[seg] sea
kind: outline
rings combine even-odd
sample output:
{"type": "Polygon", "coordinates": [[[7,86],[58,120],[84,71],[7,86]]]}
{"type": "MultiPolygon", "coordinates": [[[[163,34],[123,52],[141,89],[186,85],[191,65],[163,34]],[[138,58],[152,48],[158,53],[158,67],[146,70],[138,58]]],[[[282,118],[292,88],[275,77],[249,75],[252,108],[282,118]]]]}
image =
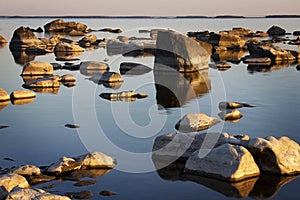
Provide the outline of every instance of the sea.
{"type": "MultiPolygon", "coordinates": [[[[278,177],[270,176],[233,183],[224,182],[199,176],[184,176],[175,164],[158,170],[156,161],[152,156],[152,149],[156,138],[161,135],[177,132],[175,125],[184,114],[201,112],[219,119],[222,121],[207,132],[226,132],[233,135],[247,135],[252,138],[273,136],[277,138],[286,136],[300,143],[300,81],[296,63],[282,64],[271,66],[251,66],[242,62],[232,62],[230,69],[223,71],[210,67],[204,72],[195,76],[177,74],[157,73],[152,70],[142,73],[121,74],[124,82],[118,85],[97,84],[90,80],[90,74],[77,70],[72,71],[65,69],[53,71],[57,75],[71,74],[77,78],[75,87],[67,87],[62,84],[58,90],[44,90],[36,92],[36,99],[23,105],[10,103],[0,106],[0,126],[9,126],[0,130],[0,165],[2,169],[25,164],[31,164],[39,166],[47,166],[64,156],[71,157],[95,151],[100,151],[115,158],[118,163],[116,168],[97,178],[97,184],[80,188],[73,186],[74,181],[62,181],[58,180],[34,186],[40,188],[54,183],[56,187],[47,191],[59,194],[82,190],[92,190],[94,199],[104,198],[98,194],[103,190],[113,191],[118,194],[107,198],[112,199],[145,199],[234,199],[238,198],[253,199],[298,199],[299,177],[278,177]],[[234,122],[226,122],[220,119],[218,106],[220,101],[235,101],[247,103],[256,106],[251,108],[240,108],[243,118],[234,122]],[[147,98],[130,101],[110,101],[99,96],[103,93],[114,93],[133,90],[148,95],[147,98]],[[80,125],[77,129],[67,128],[65,124],[80,125]]],[[[67,18],[63,20],[80,22],[95,30],[109,27],[122,29],[123,33],[91,32],[99,39],[105,38],[112,39],[122,36],[145,38],[150,38],[149,32],[140,30],[167,29],[184,34],[190,31],[202,31],[217,32],[238,27],[265,32],[274,25],[282,27],[289,33],[300,30],[300,18],[189,18],[185,19],[167,18],[67,18]]],[[[9,93],[23,88],[24,81],[21,74],[25,61],[32,60],[63,64],[66,62],[55,60],[56,56],[52,53],[38,56],[14,55],[7,44],[0,47],[0,87],[9,93]]],[[[111,71],[120,73],[120,63],[125,62],[139,63],[153,69],[155,58],[149,54],[135,57],[110,52],[106,47],[87,48],[84,53],[74,56],[80,59],[71,63],[78,64],[83,61],[107,62],[111,71]]],[[[0,35],[10,41],[15,30],[21,26],[33,28],[43,27],[55,18],[0,18],[0,35]]],[[[210,58],[210,65],[219,60],[229,59],[236,60],[246,56],[247,52],[230,53],[210,58]]],[[[285,48],[299,51],[299,46],[289,45],[282,42],[275,45],[285,48]]],[[[51,37],[45,33],[35,33],[38,38],[51,37]]],[[[77,42],[83,37],[64,36],[77,42]]],[[[296,39],[292,34],[287,34],[284,38],[296,39]]]]}

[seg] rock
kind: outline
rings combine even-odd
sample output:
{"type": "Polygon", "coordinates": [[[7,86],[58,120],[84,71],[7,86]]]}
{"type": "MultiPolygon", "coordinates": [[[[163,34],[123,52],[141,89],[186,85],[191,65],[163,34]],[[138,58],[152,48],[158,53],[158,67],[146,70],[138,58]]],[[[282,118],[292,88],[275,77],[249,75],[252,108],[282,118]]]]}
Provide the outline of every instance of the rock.
{"type": "Polygon", "coordinates": [[[67,62],[71,61],[75,61],[80,60],[79,58],[75,58],[72,56],[68,56],[66,57],[56,57],[55,60],[58,61],[67,62]]]}
{"type": "Polygon", "coordinates": [[[85,186],[92,185],[96,183],[96,180],[86,180],[84,181],[80,181],[74,184],[74,186],[79,187],[85,186]]]}
{"type": "Polygon", "coordinates": [[[62,157],[59,161],[53,164],[47,169],[47,173],[58,175],[69,171],[72,171],[81,169],[82,165],[82,163],[76,161],[72,158],[62,157]]]}
{"type": "Polygon", "coordinates": [[[236,35],[226,34],[211,34],[209,39],[208,43],[212,44],[214,46],[218,46],[225,47],[228,49],[240,49],[246,44],[245,40],[240,37],[236,35]]]}
{"type": "Polygon", "coordinates": [[[300,31],[294,31],[293,34],[295,36],[300,36],[300,31]]]}
{"type": "Polygon", "coordinates": [[[73,30],[72,30],[68,33],[70,37],[71,36],[85,36],[85,33],[81,31],[73,30]]]}
{"type": "Polygon", "coordinates": [[[259,58],[263,58],[267,57],[271,59],[273,61],[292,61],[296,59],[292,54],[291,52],[283,49],[270,43],[261,43],[257,44],[253,43],[248,43],[247,46],[251,57],[259,58]]]}
{"type": "Polygon", "coordinates": [[[81,74],[88,75],[92,75],[98,73],[102,73],[106,72],[110,69],[108,64],[107,63],[92,61],[84,61],[86,62],[81,62],[80,65],[79,69],[81,74]]]}
{"type": "Polygon", "coordinates": [[[181,132],[195,132],[205,130],[220,122],[218,119],[210,117],[203,113],[197,113],[193,114],[188,114],[183,117],[176,125],[175,128],[181,132]]]}
{"type": "Polygon", "coordinates": [[[116,33],[122,33],[122,30],[120,29],[104,28],[102,29],[97,30],[103,32],[116,33]]]}
{"type": "Polygon", "coordinates": [[[247,37],[269,37],[269,34],[266,33],[262,31],[258,31],[254,33],[252,33],[247,35],[247,37]]]}
{"type": "Polygon", "coordinates": [[[56,88],[60,87],[60,83],[57,79],[50,77],[46,77],[44,78],[40,78],[33,81],[24,83],[23,86],[25,88],[56,88]]]}
{"type": "Polygon", "coordinates": [[[13,36],[10,42],[10,49],[25,49],[29,47],[35,47],[46,48],[46,45],[39,39],[34,35],[34,33],[27,28],[26,28],[22,26],[16,30],[14,31],[13,36]]]}
{"type": "Polygon", "coordinates": [[[220,118],[226,121],[237,122],[237,120],[241,119],[243,116],[240,112],[239,110],[235,109],[233,110],[225,110],[219,113],[220,118]]]}
{"type": "Polygon", "coordinates": [[[254,105],[250,105],[250,104],[238,102],[228,101],[227,102],[225,101],[219,103],[219,108],[221,111],[229,109],[235,109],[245,107],[255,107],[254,105]]]}
{"type": "Polygon", "coordinates": [[[5,199],[8,194],[8,191],[4,188],[6,187],[0,186],[0,200],[1,200],[5,199]]]}
{"type": "Polygon", "coordinates": [[[248,35],[253,33],[253,31],[251,30],[240,27],[234,27],[236,28],[232,28],[232,30],[224,31],[219,32],[219,34],[224,35],[224,34],[235,35],[240,36],[238,37],[248,36],[248,35]]]}
{"type": "Polygon", "coordinates": [[[13,92],[12,92],[10,96],[12,100],[13,98],[14,100],[18,99],[36,98],[34,97],[36,97],[36,94],[33,92],[26,90],[17,90],[13,92]]]}
{"type": "Polygon", "coordinates": [[[69,124],[65,124],[65,127],[72,128],[80,128],[80,126],[78,125],[69,124]]]}
{"type": "Polygon", "coordinates": [[[10,126],[6,126],[0,125],[0,129],[4,129],[9,127],[10,126]]]}
{"type": "Polygon", "coordinates": [[[54,70],[57,70],[62,69],[62,65],[58,63],[50,63],[53,67],[54,70]]]}
{"type": "Polygon", "coordinates": [[[88,153],[84,155],[76,157],[75,160],[80,163],[82,164],[81,170],[82,169],[110,169],[115,167],[116,165],[116,160],[109,156],[103,153],[99,152],[91,152],[93,153],[88,153]]]}
{"type": "Polygon", "coordinates": [[[26,176],[41,175],[41,172],[39,168],[35,166],[31,165],[22,165],[24,166],[20,166],[16,169],[11,172],[19,175],[26,176]]]}
{"type": "Polygon", "coordinates": [[[253,58],[249,57],[251,58],[247,58],[242,62],[250,64],[271,64],[271,59],[266,57],[262,58],[264,57],[260,58],[253,58]]]}
{"type": "MultiPolygon", "coordinates": [[[[9,100],[3,101],[0,100],[0,112],[2,110],[10,103],[9,100]]],[[[1,100],[1,96],[0,94],[0,98],[1,100]]],[[[0,93],[1,93],[1,92],[0,91],[0,93]]]]}
{"type": "Polygon", "coordinates": [[[211,150],[205,157],[199,157],[199,151],[194,152],[187,162],[185,166],[184,172],[204,176],[215,178],[227,181],[239,181],[247,178],[259,176],[260,172],[258,167],[249,151],[245,148],[241,146],[236,146],[229,144],[225,144],[211,150]]]}
{"type": "Polygon", "coordinates": [[[73,75],[69,74],[65,74],[67,75],[63,75],[61,78],[61,81],[64,82],[76,82],[76,79],[73,75]]]}
{"type": "Polygon", "coordinates": [[[142,64],[129,62],[124,62],[120,64],[120,72],[123,76],[124,74],[129,75],[141,75],[149,72],[153,70],[149,67],[142,64]]]}
{"type": "Polygon", "coordinates": [[[180,72],[190,72],[202,70],[208,68],[208,64],[212,50],[211,46],[207,44],[206,45],[202,45],[195,40],[182,34],[171,31],[167,31],[159,30],[156,44],[155,63],[160,64],[155,66],[154,70],[167,70],[163,68],[172,68],[180,72]]]}
{"type": "Polygon", "coordinates": [[[300,71],[300,65],[297,65],[296,67],[297,71],[300,71]]]}
{"type": "Polygon", "coordinates": [[[8,42],[4,37],[0,35],[0,44],[3,44],[8,42]]]}
{"type": "Polygon", "coordinates": [[[78,42],[80,46],[85,47],[90,47],[92,44],[97,42],[97,36],[95,35],[90,35],[88,36],[83,37],[79,42],[78,42]]]}
{"type": "Polygon", "coordinates": [[[55,176],[39,175],[32,175],[34,176],[29,176],[27,179],[30,185],[35,185],[46,182],[49,182],[56,179],[56,177],[55,176]]]}
{"type": "Polygon", "coordinates": [[[9,101],[10,100],[10,96],[9,95],[4,89],[0,88],[0,102],[9,101]]]}
{"type": "Polygon", "coordinates": [[[104,190],[99,193],[99,194],[103,196],[112,196],[118,194],[115,192],[110,191],[106,190],[104,190]]]}
{"type": "Polygon", "coordinates": [[[44,30],[40,27],[39,27],[36,29],[31,28],[27,27],[28,28],[33,32],[42,33],[43,31],[44,30]]]}
{"type": "Polygon", "coordinates": [[[138,99],[143,98],[145,98],[149,95],[143,94],[139,94],[134,91],[123,91],[125,92],[115,93],[101,93],[99,96],[105,99],[112,101],[123,101],[127,102],[134,101],[138,98],[138,99]]]}
{"type": "Polygon", "coordinates": [[[87,26],[85,24],[73,22],[65,22],[65,21],[61,19],[57,19],[44,25],[44,28],[46,33],[55,32],[63,32],[67,33],[73,30],[79,31],[86,32],[87,26]]]}
{"type": "Polygon", "coordinates": [[[300,146],[296,142],[285,136],[278,139],[274,137],[270,136],[264,139],[262,138],[257,138],[251,139],[245,143],[245,142],[242,143],[251,153],[256,161],[261,170],[262,171],[267,173],[287,175],[300,174],[300,146]]]}
{"type": "Polygon", "coordinates": [[[25,53],[28,55],[44,55],[48,53],[53,53],[53,51],[51,50],[38,47],[29,47],[25,49],[25,53]]]}
{"type": "Polygon", "coordinates": [[[0,177],[0,186],[3,186],[9,193],[13,188],[17,187],[24,188],[28,188],[30,187],[27,181],[23,176],[11,173],[7,174],[6,174],[0,177]]]}
{"type": "Polygon", "coordinates": [[[217,69],[220,71],[225,71],[231,68],[231,66],[228,62],[224,62],[218,61],[220,62],[216,62],[213,64],[208,65],[212,68],[217,69]]]}
{"type": "Polygon", "coordinates": [[[63,42],[60,42],[56,44],[54,50],[55,54],[57,52],[84,52],[84,49],[78,45],[76,44],[71,44],[63,42]]]}
{"type": "MultiPolygon", "coordinates": [[[[159,136],[155,140],[152,150],[152,157],[161,158],[166,161],[168,161],[168,157],[176,160],[179,158],[183,158],[185,160],[189,158],[194,152],[200,149],[210,149],[215,148],[221,145],[231,143],[235,143],[239,144],[241,140],[237,139],[233,136],[232,136],[227,133],[201,133],[189,135],[185,133],[171,133],[159,136]]],[[[161,166],[157,166],[157,168],[161,169],[161,166]]],[[[168,163],[171,164],[172,162],[168,163]]]]}
{"type": "Polygon", "coordinates": [[[56,187],[56,185],[55,184],[51,184],[46,186],[42,187],[45,189],[51,189],[56,187]]]}
{"type": "Polygon", "coordinates": [[[91,191],[81,191],[79,192],[69,192],[65,193],[65,195],[73,199],[73,198],[76,199],[88,199],[93,197],[93,195],[91,191]]]}
{"type": "Polygon", "coordinates": [[[7,196],[6,200],[32,200],[30,199],[37,200],[70,200],[68,197],[64,196],[57,195],[48,193],[43,190],[39,189],[23,189],[17,188],[19,189],[16,189],[7,196]]]}
{"type": "Polygon", "coordinates": [[[45,75],[53,75],[53,67],[50,63],[38,61],[33,61],[26,63],[23,67],[22,76],[28,76],[45,75]]]}
{"type": "Polygon", "coordinates": [[[119,82],[123,82],[122,76],[118,73],[114,72],[106,72],[102,74],[99,73],[95,74],[90,78],[89,79],[96,83],[110,83],[119,82]]]}
{"type": "Polygon", "coordinates": [[[273,25],[272,27],[268,29],[267,33],[271,36],[275,36],[284,35],[286,34],[286,32],[283,28],[273,25]]]}

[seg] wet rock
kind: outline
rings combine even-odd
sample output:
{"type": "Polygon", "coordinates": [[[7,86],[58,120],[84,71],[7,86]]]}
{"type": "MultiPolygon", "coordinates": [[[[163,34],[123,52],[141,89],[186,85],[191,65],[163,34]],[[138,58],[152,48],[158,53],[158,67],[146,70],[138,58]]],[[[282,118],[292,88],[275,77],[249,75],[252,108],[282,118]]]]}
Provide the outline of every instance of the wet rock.
{"type": "Polygon", "coordinates": [[[4,37],[0,35],[0,44],[4,44],[8,42],[4,37]]]}
{"type": "Polygon", "coordinates": [[[239,110],[235,109],[233,110],[225,110],[219,113],[220,118],[226,121],[235,122],[237,122],[237,120],[241,119],[243,116],[240,112],[239,110]]]}
{"type": "Polygon", "coordinates": [[[87,153],[87,154],[76,157],[75,158],[76,161],[80,163],[81,163],[81,169],[111,169],[115,167],[116,165],[116,160],[109,156],[103,153],[99,152],[94,152],[90,153],[87,153]]]}
{"type": "Polygon", "coordinates": [[[91,80],[96,83],[108,83],[123,82],[122,76],[118,73],[114,72],[106,72],[102,74],[100,74],[98,73],[93,75],[93,76],[89,78],[91,80]]]}
{"type": "Polygon", "coordinates": [[[245,148],[241,146],[236,146],[229,144],[225,144],[211,150],[205,157],[200,157],[199,151],[194,152],[187,162],[184,169],[185,173],[189,173],[204,176],[211,177],[227,181],[239,181],[247,178],[259,176],[260,172],[258,167],[249,151],[245,148]]]}
{"type": "Polygon", "coordinates": [[[95,184],[96,182],[96,180],[86,180],[84,181],[80,181],[74,184],[74,186],[79,187],[81,187],[95,184]]]}
{"type": "Polygon", "coordinates": [[[45,48],[46,46],[43,42],[34,35],[34,33],[27,28],[26,28],[22,26],[20,27],[14,31],[13,36],[10,42],[10,49],[15,50],[25,49],[29,47],[36,47],[45,48]]]}
{"type": "Polygon", "coordinates": [[[10,101],[8,100],[10,100],[10,96],[9,95],[4,89],[0,88],[0,102],[10,101]]]}
{"type": "Polygon", "coordinates": [[[111,101],[127,101],[125,102],[135,101],[138,97],[138,99],[145,98],[149,95],[144,94],[140,94],[135,92],[136,91],[123,91],[125,92],[115,93],[102,93],[101,92],[100,97],[111,101]]]}
{"type": "Polygon", "coordinates": [[[80,128],[80,126],[78,125],[69,124],[65,124],[65,127],[72,128],[80,128]]]}
{"type": "Polygon", "coordinates": [[[81,31],[76,30],[72,30],[68,33],[70,37],[71,36],[84,36],[87,34],[81,31]]]}
{"type": "Polygon", "coordinates": [[[271,36],[277,36],[284,35],[286,34],[286,30],[285,30],[282,28],[278,26],[273,25],[272,27],[268,29],[267,33],[271,36]]]}
{"type": "Polygon", "coordinates": [[[58,175],[69,171],[78,170],[81,168],[82,164],[83,163],[77,162],[72,158],[62,157],[60,160],[48,167],[50,168],[47,169],[47,173],[58,175]]]}
{"type": "Polygon", "coordinates": [[[253,43],[248,43],[247,46],[251,57],[259,58],[263,58],[267,57],[271,59],[273,61],[292,61],[296,59],[292,54],[291,52],[283,49],[270,43],[261,43],[257,44],[253,43]]]}
{"type": "Polygon", "coordinates": [[[71,199],[65,196],[62,196],[48,193],[43,190],[39,189],[24,189],[16,188],[18,189],[14,189],[11,193],[9,193],[6,199],[7,200],[25,200],[29,199],[40,200],[69,200],[71,199]]]}
{"type": "Polygon", "coordinates": [[[257,163],[261,170],[264,172],[275,174],[289,175],[298,174],[300,173],[300,148],[299,144],[287,137],[282,137],[278,139],[274,137],[270,136],[264,139],[262,138],[255,138],[251,139],[244,144],[245,142],[241,143],[250,151],[257,163]]]}
{"type": "Polygon", "coordinates": [[[110,196],[117,195],[117,193],[115,192],[110,191],[106,190],[104,190],[99,193],[99,194],[103,196],[110,196]]]}
{"type": "Polygon", "coordinates": [[[220,71],[225,71],[231,68],[231,65],[230,64],[226,62],[223,62],[219,61],[221,62],[216,62],[213,64],[208,65],[212,68],[217,69],[220,71]]]}
{"type": "Polygon", "coordinates": [[[26,90],[17,90],[13,92],[12,92],[10,96],[12,100],[13,99],[15,100],[20,99],[35,98],[36,96],[37,95],[33,92],[26,90]]]}
{"type": "Polygon", "coordinates": [[[72,75],[71,74],[68,74],[61,76],[61,81],[64,82],[76,82],[76,78],[72,75]]]}
{"type": "Polygon", "coordinates": [[[81,191],[79,192],[69,192],[65,193],[65,195],[73,199],[73,198],[76,199],[88,199],[93,197],[93,195],[91,191],[81,191]]]}
{"type": "Polygon", "coordinates": [[[129,75],[141,75],[149,72],[153,70],[149,67],[142,64],[129,62],[124,62],[120,64],[120,72],[123,76],[124,74],[129,75]]]}
{"type": "Polygon", "coordinates": [[[263,58],[253,58],[249,57],[251,58],[247,58],[242,62],[252,64],[271,64],[271,59],[266,57],[265,58],[261,57],[263,58]]]}
{"type": "Polygon", "coordinates": [[[53,67],[50,63],[38,61],[33,61],[26,63],[23,67],[22,76],[28,76],[45,75],[53,75],[53,67]]]}
{"type": "Polygon", "coordinates": [[[33,81],[24,83],[23,86],[25,88],[56,88],[60,87],[60,83],[57,79],[50,77],[46,77],[44,78],[40,78],[33,81]]]}
{"type": "Polygon", "coordinates": [[[205,130],[220,122],[218,119],[210,117],[203,113],[197,113],[193,114],[188,114],[183,117],[176,125],[175,128],[181,132],[195,132],[205,130]]]}
{"type": "Polygon", "coordinates": [[[78,45],[76,44],[71,44],[64,42],[60,42],[56,44],[54,50],[55,53],[60,52],[84,52],[84,49],[78,45]]]}
{"type": "Polygon", "coordinates": [[[35,166],[31,165],[22,165],[24,166],[20,166],[16,169],[11,172],[19,175],[26,176],[41,175],[41,172],[39,168],[35,166]]]}
{"type": "Polygon", "coordinates": [[[13,188],[17,187],[24,188],[28,188],[30,187],[26,179],[22,176],[16,174],[10,173],[8,174],[7,174],[0,176],[0,186],[3,186],[9,193],[13,188]]]}
{"type": "Polygon", "coordinates": [[[252,34],[247,35],[247,37],[269,37],[269,34],[262,31],[257,31],[254,33],[250,33],[252,34]]]}
{"type": "Polygon", "coordinates": [[[256,107],[253,105],[251,105],[247,103],[236,102],[230,101],[222,101],[224,102],[220,102],[219,105],[219,109],[223,111],[224,110],[231,109],[235,109],[245,107],[256,107]]]}
{"type": "Polygon", "coordinates": [[[56,177],[55,176],[39,175],[32,175],[34,176],[29,176],[27,179],[30,184],[31,185],[35,185],[46,182],[49,182],[56,179],[56,177]]]}
{"type": "Polygon", "coordinates": [[[86,62],[81,62],[79,68],[81,74],[88,75],[93,75],[98,73],[102,73],[106,72],[110,69],[108,64],[107,63],[92,61],[84,61],[86,62]]]}
{"type": "Polygon", "coordinates": [[[190,72],[202,70],[207,68],[210,56],[212,50],[210,45],[202,45],[195,40],[184,35],[171,31],[166,31],[160,30],[162,31],[158,31],[158,35],[156,43],[155,63],[157,63],[155,66],[155,70],[167,70],[164,68],[172,68],[180,72],[190,72]]]}
{"type": "Polygon", "coordinates": [[[86,32],[87,26],[85,24],[73,22],[65,22],[65,21],[61,19],[57,19],[57,20],[52,21],[43,26],[45,27],[44,28],[46,33],[55,32],[62,32],[67,33],[73,30],[79,31],[86,32]]]}

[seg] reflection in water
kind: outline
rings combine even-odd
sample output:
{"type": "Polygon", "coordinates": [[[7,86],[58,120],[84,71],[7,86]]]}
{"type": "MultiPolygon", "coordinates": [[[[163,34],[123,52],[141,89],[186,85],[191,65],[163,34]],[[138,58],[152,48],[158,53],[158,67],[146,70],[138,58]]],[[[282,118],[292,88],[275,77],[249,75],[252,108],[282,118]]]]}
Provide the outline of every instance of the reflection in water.
{"type": "Polygon", "coordinates": [[[274,63],[273,63],[269,65],[248,65],[247,69],[249,73],[252,73],[250,74],[257,72],[267,72],[275,70],[281,70],[281,69],[289,67],[293,62],[276,62],[274,63]]]}
{"type": "Polygon", "coordinates": [[[35,92],[42,93],[59,94],[58,93],[60,88],[58,87],[54,87],[56,88],[29,88],[35,92]]]}
{"type": "Polygon", "coordinates": [[[36,99],[34,98],[27,98],[25,99],[12,99],[11,101],[13,105],[25,105],[30,103],[34,101],[36,99]]]}
{"type": "Polygon", "coordinates": [[[259,177],[252,178],[237,182],[229,182],[223,181],[216,179],[193,175],[188,174],[184,173],[184,169],[185,163],[183,160],[177,161],[171,164],[164,168],[160,169],[158,168],[170,160],[167,158],[159,157],[153,156],[152,159],[154,164],[158,170],[157,171],[158,174],[162,179],[170,181],[191,181],[202,185],[207,187],[228,197],[240,198],[251,197],[256,199],[258,198],[260,199],[274,197],[284,185],[290,182],[299,176],[279,176],[269,175],[263,174],[259,177]]]}
{"type": "Polygon", "coordinates": [[[215,62],[220,61],[225,61],[233,59],[239,59],[239,60],[244,56],[245,52],[243,51],[232,51],[228,50],[226,51],[221,51],[217,52],[212,55],[212,58],[215,62]]]}
{"type": "Polygon", "coordinates": [[[34,60],[35,59],[35,55],[28,55],[24,52],[26,51],[11,51],[12,54],[14,59],[15,63],[22,65],[22,66],[27,63],[34,60]]]}
{"type": "Polygon", "coordinates": [[[84,178],[97,178],[104,175],[105,174],[109,173],[112,170],[108,169],[88,169],[86,170],[78,170],[72,171],[69,173],[68,173],[61,177],[63,181],[64,180],[67,180],[78,181],[84,178]]]}
{"type": "Polygon", "coordinates": [[[0,111],[4,109],[10,102],[9,99],[8,101],[0,102],[0,111]]]}
{"type": "Polygon", "coordinates": [[[160,71],[154,70],[154,74],[156,93],[157,104],[162,106],[165,108],[169,108],[180,107],[184,105],[191,100],[199,97],[209,92],[211,88],[210,80],[208,74],[208,69],[191,73],[179,73],[176,71],[171,69],[168,71],[160,71]]]}

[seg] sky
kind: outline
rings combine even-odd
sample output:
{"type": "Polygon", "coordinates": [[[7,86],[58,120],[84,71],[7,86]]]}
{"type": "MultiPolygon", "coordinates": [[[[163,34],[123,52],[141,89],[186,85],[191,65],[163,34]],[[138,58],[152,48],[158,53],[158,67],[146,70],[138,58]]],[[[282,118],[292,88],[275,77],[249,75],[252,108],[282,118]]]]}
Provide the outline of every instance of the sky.
{"type": "Polygon", "coordinates": [[[42,16],[73,15],[77,16],[84,15],[117,16],[139,15],[154,16],[169,16],[192,15],[208,16],[227,15],[260,16],[275,14],[296,14],[300,15],[300,0],[146,0],[78,0],[17,0],[1,0],[0,15],[19,16],[33,16],[38,15],[42,16]]]}

